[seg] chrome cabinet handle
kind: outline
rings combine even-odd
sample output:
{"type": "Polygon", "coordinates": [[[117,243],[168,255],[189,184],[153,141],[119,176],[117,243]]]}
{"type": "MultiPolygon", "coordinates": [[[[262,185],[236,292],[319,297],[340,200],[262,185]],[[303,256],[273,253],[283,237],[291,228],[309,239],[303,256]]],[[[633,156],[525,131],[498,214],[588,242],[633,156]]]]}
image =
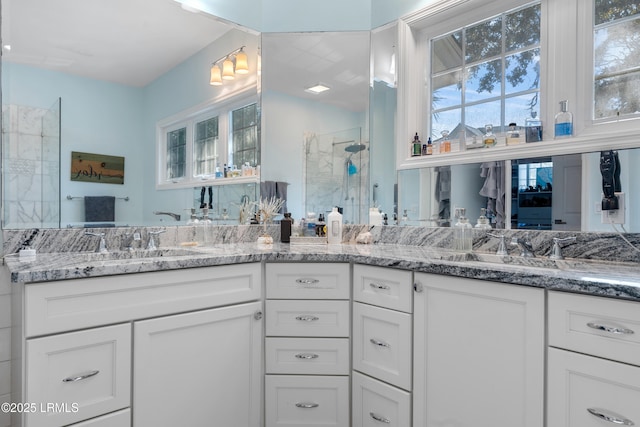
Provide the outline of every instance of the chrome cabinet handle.
{"type": "Polygon", "coordinates": [[[604,325],[592,322],[588,322],[587,326],[593,329],[604,331],[612,334],[623,335],[627,335],[634,334],[634,331],[630,329],[614,327],[604,325]]]}
{"type": "Polygon", "coordinates": [[[619,418],[611,414],[607,414],[603,413],[603,410],[599,409],[591,408],[587,408],[588,412],[596,417],[611,423],[620,425],[631,426],[635,425],[633,421],[623,418],[619,418]]]}
{"type": "Polygon", "coordinates": [[[299,359],[307,359],[307,360],[311,359],[315,359],[319,357],[319,355],[318,354],[310,353],[299,353],[294,355],[296,356],[295,357],[299,359]]]}
{"type": "Polygon", "coordinates": [[[75,382],[83,380],[94,376],[98,374],[100,370],[92,370],[94,371],[89,371],[78,374],[75,376],[68,377],[63,379],[62,381],[65,382],[75,382]]]}
{"type": "Polygon", "coordinates": [[[308,409],[315,408],[319,406],[319,404],[310,402],[299,402],[294,405],[299,408],[308,409]]]}
{"type": "Polygon", "coordinates": [[[387,343],[383,341],[373,338],[371,338],[370,341],[373,344],[382,347],[390,348],[391,347],[390,344],[387,343]]]}
{"type": "Polygon", "coordinates": [[[391,289],[390,286],[386,285],[387,284],[370,283],[370,286],[375,289],[382,290],[387,290],[391,289]]]}
{"type": "Polygon", "coordinates": [[[319,283],[319,280],[314,278],[298,278],[300,279],[296,279],[296,283],[302,285],[311,285],[319,283]]]}
{"type": "Polygon", "coordinates": [[[379,422],[387,424],[390,424],[390,420],[377,414],[373,412],[371,412],[369,413],[370,417],[379,422]]]}
{"type": "Polygon", "coordinates": [[[294,319],[301,321],[311,322],[319,320],[319,317],[311,315],[302,315],[298,316],[294,319]]]}

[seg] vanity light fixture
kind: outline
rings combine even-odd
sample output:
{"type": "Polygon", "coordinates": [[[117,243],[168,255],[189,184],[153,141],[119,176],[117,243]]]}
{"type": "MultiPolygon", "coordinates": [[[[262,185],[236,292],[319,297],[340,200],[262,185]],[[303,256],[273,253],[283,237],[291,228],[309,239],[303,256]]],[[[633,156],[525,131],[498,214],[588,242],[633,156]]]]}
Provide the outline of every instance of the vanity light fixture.
{"type": "Polygon", "coordinates": [[[316,84],[316,85],[306,88],[305,91],[311,93],[316,94],[316,95],[329,90],[331,88],[324,84],[320,83],[316,84]]]}
{"type": "Polygon", "coordinates": [[[210,85],[217,86],[222,85],[224,81],[234,79],[236,74],[248,74],[249,70],[248,64],[247,55],[244,51],[245,45],[232,51],[213,62],[210,69],[210,85]]]}

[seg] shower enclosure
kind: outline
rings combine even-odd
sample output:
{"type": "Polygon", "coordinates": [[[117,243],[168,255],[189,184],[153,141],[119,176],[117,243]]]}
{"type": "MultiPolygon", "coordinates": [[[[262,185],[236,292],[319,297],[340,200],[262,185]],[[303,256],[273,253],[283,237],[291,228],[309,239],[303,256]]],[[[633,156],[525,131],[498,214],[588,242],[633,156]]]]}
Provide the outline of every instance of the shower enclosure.
{"type": "Polygon", "coordinates": [[[369,152],[369,143],[362,141],[361,127],[340,131],[318,135],[310,133],[305,136],[305,183],[304,196],[306,212],[322,213],[326,216],[335,205],[343,210],[343,219],[345,223],[359,223],[366,222],[365,214],[368,210],[369,152]]]}
{"type": "Polygon", "coordinates": [[[3,202],[2,229],[60,228],[60,149],[61,135],[60,131],[61,99],[57,99],[49,109],[15,105],[2,105],[2,144],[1,155],[3,168],[2,195],[3,202]]]}

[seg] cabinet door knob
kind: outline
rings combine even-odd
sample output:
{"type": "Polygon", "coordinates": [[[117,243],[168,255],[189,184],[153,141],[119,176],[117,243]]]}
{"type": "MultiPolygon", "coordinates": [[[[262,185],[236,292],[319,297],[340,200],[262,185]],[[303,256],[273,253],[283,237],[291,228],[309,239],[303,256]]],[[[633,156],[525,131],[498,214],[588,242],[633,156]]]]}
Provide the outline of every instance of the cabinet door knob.
{"type": "Polygon", "coordinates": [[[310,315],[301,315],[299,316],[298,316],[294,319],[301,321],[311,322],[319,320],[320,319],[316,316],[310,315]]]}
{"type": "Polygon", "coordinates": [[[298,278],[300,279],[296,279],[296,283],[302,285],[311,285],[319,283],[319,280],[314,278],[298,278]]]}
{"type": "Polygon", "coordinates": [[[382,347],[390,348],[391,347],[390,344],[387,343],[383,341],[379,340],[375,338],[371,338],[370,341],[373,344],[382,347]]]}
{"type": "Polygon", "coordinates": [[[612,334],[621,335],[627,335],[634,334],[633,330],[625,328],[621,328],[609,326],[593,322],[588,322],[587,326],[593,329],[604,331],[612,334]]]}
{"type": "Polygon", "coordinates": [[[311,402],[299,402],[294,405],[299,408],[308,409],[315,408],[319,406],[319,404],[311,402]]]}
{"type": "Polygon", "coordinates": [[[422,293],[424,289],[423,290],[423,285],[417,282],[413,285],[415,293],[422,293]]]}
{"type": "Polygon", "coordinates": [[[611,423],[620,425],[631,426],[635,425],[633,421],[625,418],[620,418],[612,414],[606,414],[604,410],[600,409],[591,408],[587,408],[588,412],[596,417],[611,423]]]}
{"type": "Polygon", "coordinates": [[[75,382],[83,380],[92,377],[96,375],[101,371],[97,370],[92,370],[94,371],[89,371],[78,374],[77,375],[65,378],[61,381],[66,382],[75,382]]]}
{"type": "Polygon", "coordinates": [[[390,288],[391,287],[385,284],[371,283],[370,282],[370,286],[375,289],[380,290],[389,290],[390,288]]]}
{"type": "Polygon", "coordinates": [[[263,317],[263,313],[262,311],[258,311],[254,313],[254,319],[257,320],[261,320],[263,317]]]}
{"type": "Polygon", "coordinates": [[[369,413],[370,417],[379,422],[387,424],[390,424],[390,420],[373,412],[371,412],[369,413]]]}

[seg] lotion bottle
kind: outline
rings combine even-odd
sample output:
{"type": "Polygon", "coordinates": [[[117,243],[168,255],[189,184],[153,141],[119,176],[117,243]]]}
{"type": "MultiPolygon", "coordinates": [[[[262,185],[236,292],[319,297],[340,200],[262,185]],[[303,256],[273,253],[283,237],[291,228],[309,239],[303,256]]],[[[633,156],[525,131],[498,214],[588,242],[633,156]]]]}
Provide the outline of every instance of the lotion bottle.
{"type": "Polygon", "coordinates": [[[383,222],[382,219],[382,215],[379,210],[379,209],[375,207],[371,207],[369,213],[369,225],[372,226],[381,226],[383,222]]]}
{"type": "Polygon", "coordinates": [[[327,219],[327,232],[328,244],[341,244],[342,240],[342,214],[339,212],[337,207],[333,207],[332,212],[328,214],[327,219]]]}
{"type": "Polygon", "coordinates": [[[459,211],[458,221],[454,227],[454,245],[456,251],[465,252],[472,252],[472,238],[473,228],[469,221],[465,216],[466,212],[466,208],[459,208],[458,213],[459,211]]]}

